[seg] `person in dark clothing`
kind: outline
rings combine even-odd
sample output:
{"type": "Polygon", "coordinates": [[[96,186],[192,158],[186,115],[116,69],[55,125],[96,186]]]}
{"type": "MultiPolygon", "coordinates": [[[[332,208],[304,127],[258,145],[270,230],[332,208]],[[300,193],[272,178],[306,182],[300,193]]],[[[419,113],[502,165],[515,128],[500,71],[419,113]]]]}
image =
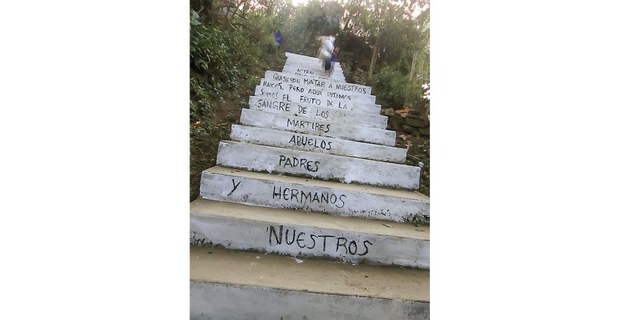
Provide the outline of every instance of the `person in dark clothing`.
{"type": "Polygon", "coordinates": [[[339,47],[335,47],[331,54],[331,58],[329,60],[330,62],[329,71],[326,63],[326,71],[328,71],[330,78],[332,74],[335,66],[337,55],[339,52],[339,47]]]}
{"type": "Polygon", "coordinates": [[[279,29],[274,32],[274,37],[278,50],[281,47],[283,40],[282,34],[281,36],[279,29]]]}

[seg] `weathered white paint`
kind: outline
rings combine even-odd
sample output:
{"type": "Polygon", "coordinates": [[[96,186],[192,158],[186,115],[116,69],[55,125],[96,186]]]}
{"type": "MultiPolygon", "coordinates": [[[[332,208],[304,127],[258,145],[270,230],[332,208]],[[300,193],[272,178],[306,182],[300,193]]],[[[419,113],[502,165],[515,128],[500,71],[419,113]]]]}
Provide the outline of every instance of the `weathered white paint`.
{"type": "Polygon", "coordinates": [[[342,99],[346,101],[353,101],[362,104],[375,105],[374,100],[371,96],[358,94],[353,92],[349,92],[335,89],[319,88],[312,86],[300,84],[285,83],[281,81],[267,80],[263,77],[260,81],[258,86],[265,88],[272,88],[279,89],[285,92],[297,92],[301,94],[311,92],[317,95],[326,96],[331,98],[342,99]]]}
{"type": "Polygon", "coordinates": [[[318,67],[316,68],[305,68],[293,66],[288,66],[284,65],[282,72],[295,74],[325,78],[330,79],[336,81],[340,81],[345,82],[345,77],[338,75],[333,75],[330,77],[328,73],[318,67]]]}
{"type": "Polygon", "coordinates": [[[233,170],[221,167],[214,167],[202,172],[200,190],[200,196],[205,199],[242,203],[259,206],[299,210],[370,219],[388,220],[399,222],[412,222],[416,215],[430,216],[430,199],[416,192],[408,192],[379,188],[365,187],[293,177],[272,175],[261,173],[233,170]]]}
{"type": "MultiPolygon", "coordinates": [[[[291,65],[311,68],[323,65],[322,62],[319,58],[313,57],[302,57],[302,58],[290,56],[286,58],[286,65],[291,65]]],[[[334,72],[338,71],[342,73],[342,66],[339,61],[335,61],[337,62],[333,64],[334,72]]]]}
{"type": "Polygon", "coordinates": [[[231,129],[230,138],[235,141],[305,151],[345,156],[372,160],[399,163],[404,163],[406,160],[407,149],[382,145],[372,144],[352,141],[291,132],[250,126],[238,125],[233,124],[231,129]]]}
{"type": "MultiPolygon", "coordinates": [[[[303,83],[287,83],[283,81],[279,81],[265,78],[260,79],[259,86],[270,88],[278,88],[287,91],[295,91],[301,93],[312,91],[323,91],[323,95],[332,96],[342,96],[342,98],[348,101],[354,101],[366,104],[375,105],[375,97],[370,95],[363,94],[359,94],[355,92],[341,90],[332,85],[332,88],[321,88],[315,85],[311,84],[308,85],[303,83]]],[[[312,83],[312,81],[305,81],[309,83],[312,83]]],[[[317,79],[309,79],[313,80],[317,79]]]]}
{"type": "Polygon", "coordinates": [[[330,80],[343,83],[347,83],[345,79],[337,78],[330,78],[326,76],[313,75],[309,75],[295,72],[284,70],[283,71],[284,73],[288,73],[291,75],[301,76],[305,76],[318,79],[326,80],[330,80]]]}
{"type": "Polygon", "coordinates": [[[391,146],[395,146],[396,136],[394,131],[385,130],[361,126],[357,126],[353,123],[349,124],[312,120],[303,117],[291,116],[249,109],[242,109],[240,117],[240,122],[245,125],[255,126],[280,130],[310,134],[329,137],[339,138],[357,141],[391,146]]]}
{"type": "Polygon", "coordinates": [[[282,69],[282,72],[297,73],[301,75],[309,76],[314,77],[320,77],[332,80],[333,81],[339,81],[346,82],[344,75],[341,68],[337,68],[331,75],[323,69],[323,64],[320,62],[309,64],[297,61],[287,59],[287,60],[282,69]]]}
{"type": "Polygon", "coordinates": [[[301,151],[229,141],[220,141],[216,163],[221,166],[244,169],[252,171],[262,171],[309,177],[327,180],[334,180],[346,183],[354,183],[410,190],[419,188],[420,168],[413,166],[326,154],[301,151]]]}
{"type": "MultiPolygon", "coordinates": [[[[322,66],[322,60],[313,57],[309,59],[289,56],[286,60],[285,65],[290,66],[297,66],[302,67],[313,68],[322,66]]],[[[336,61],[332,66],[335,72],[343,73],[341,63],[336,61]]]]}
{"type": "Polygon", "coordinates": [[[315,86],[308,86],[301,84],[284,83],[283,81],[266,80],[262,80],[255,89],[255,93],[260,88],[279,90],[285,93],[293,93],[304,94],[312,96],[317,96],[331,99],[335,101],[349,102],[381,108],[381,106],[372,102],[362,101],[366,100],[370,101],[370,99],[365,99],[366,95],[362,96],[362,100],[357,100],[358,93],[350,92],[344,90],[336,89],[338,86],[331,88],[311,88],[315,86]]]}
{"type": "MultiPolygon", "coordinates": [[[[429,243],[428,234],[421,236],[413,232],[409,235],[396,236],[385,231],[389,231],[380,221],[376,221],[376,232],[363,231],[352,226],[357,222],[350,218],[342,218],[336,223],[331,223],[329,228],[320,226],[308,218],[316,213],[304,213],[301,218],[294,217],[299,213],[283,210],[277,214],[268,213],[279,209],[246,206],[238,204],[197,199],[192,204],[190,218],[191,244],[221,246],[227,249],[256,251],[281,254],[296,257],[311,257],[330,258],[353,263],[367,263],[387,265],[395,265],[425,269],[429,269],[429,243]],[[352,225],[347,225],[349,220],[352,225]]],[[[339,218],[319,214],[321,219],[329,220],[339,218]]]]}
{"type": "Polygon", "coordinates": [[[322,65],[312,66],[301,65],[287,62],[283,68],[283,72],[299,73],[300,74],[318,76],[324,76],[332,80],[346,82],[346,79],[342,71],[339,72],[336,70],[330,74],[324,70],[322,65]]]}
{"type": "Polygon", "coordinates": [[[310,77],[294,75],[287,73],[272,71],[266,71],[264,78],[273,81],[281,81],[285,83],[302,84],[312,86],[319,88],[333,89],[365,95],[374,98],[371,94],[372,87],[357,84],[337,82],[326,79],[319,79],[310,77]]]}
{"type": "Polygon", "coordinates": [[[394,319],[428,320],[430,312],[428,302],[420,302],[337,295],[278,289],[264,287],[235,285],[191,280],[190,285],[190,319],[195,320],[219,319],[234,320],[261,319],[302,320],[321,319],[354,319],[361,320],[394,319]]]}
{"type": "MultiPolygon", "coordinates": [[[[291,62],[303,65],[307,65],[312,66],[320,65],[321,61],[319,58],[302,55],[286,52],[285,55],[287,58],[286,63],[291,62]]],[[[333,67],[337,70],[342,70],[340,62],[336,61],[333,67]]]]}
{"type": "Polygon", "coordinates": [[[323,107],[307,104],[279,101],[275,99],[262,97],[250,96],[249,101],[249,109],[275,113],[291,116],[297,116],[322,121],[345,123],[354,123],[361,126],[383,129],[387,127],[388,118],[385,116],[362,112],[356,112],[329,107],[323,107]]]}
{"type": "Polygon", "coordinates": [[[302,94],[297,92],[289,92],[274,88],[268,88],[257,86],[255,89],[255,96],[270,98],[280,101],[307,104],[331,108],[335,108],[357,112],[364,112],[379,115],[381,108],[379,105],[373,105],[360,103],[353,101],[348,101],[344,99],[333,98],[319,94],[307,93],[302,94]]]}

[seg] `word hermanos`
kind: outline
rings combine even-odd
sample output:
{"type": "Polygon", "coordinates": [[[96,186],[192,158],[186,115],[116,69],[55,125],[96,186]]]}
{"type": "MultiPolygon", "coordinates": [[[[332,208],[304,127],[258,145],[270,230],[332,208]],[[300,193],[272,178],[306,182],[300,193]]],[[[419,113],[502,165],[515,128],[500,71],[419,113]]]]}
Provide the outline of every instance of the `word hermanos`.
{"type": "Polygon", "coordinates": [[[288,166],[292,168],[300,167],[306,169],[307,171],[314,172],[318,171],[320,162],[316,161],[309,160],[304,158],[288,157],[283,155],[279,155],[279,160],[278,165],[284,168],[288,166]]]}
{"type": "Polygon", "coordinates": [[[333,205],[338,208],[343,208],[345,205],[346,194],[342,194],[338,195],[333,193],[325,192],[318,193],[316,192],[300,190],[293,188],[283,187],[285,188],[273,186],[272,199],[282,200],[296,202],[300,204],[304,204],[308,202],[313,203],[319,203],[333,205]]]}
{"type": "Polygon", "coordinates": [[[325,150],[331,150],[331,146],[332,142],[330,141],[326,141],[323,139],[316,139],[293,134],[289,142],[290,143],[294,145],[301,146],[307,146],[325,150]]]}
{"type": "Polygon", "coordinates": [[[308,249],[321,248],[321,241],[322,243],[322,251],[325,252],[329,247],[329,251],[331,251],[335,248],[334,252],[344,251],[344,254],[363,256],[369,253],[369,246],[374,245],[370,240],[364,240],[359,246],[356,241],[348,239],[344,237],[337,237],[333,235],[319,235],[303,232],[299,232],[294,228],[288,228],[284,231],[284,225],[279,225],[277,230],[275,226],[270,226],[266,229],[269,235],[269,244],[273,245],[274,241],[278,245],[282,245],[283,243],[290,246],[296,245],[299,249],[308,249]]]}

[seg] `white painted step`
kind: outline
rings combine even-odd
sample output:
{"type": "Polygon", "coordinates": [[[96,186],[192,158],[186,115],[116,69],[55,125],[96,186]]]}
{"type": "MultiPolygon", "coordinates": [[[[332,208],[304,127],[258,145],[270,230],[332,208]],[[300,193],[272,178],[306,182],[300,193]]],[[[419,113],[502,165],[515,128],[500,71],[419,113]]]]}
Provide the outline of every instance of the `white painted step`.
{"type": "Polygon", "coordinates": [[[233,124],[230,136],[231,140],[242,142],[310,152],[314,152],[381,161],[399,163],[405,163],[406,157],[407,149],[403,148],[359,142],[348,140],[331,138],[271,129],[251,126],[237,125],[233,124]]]}
{"type": "Polygon", "coordinates": [[[340,123],[332,123],[324,121],[312,120],[302,117],[290,116],[267,112],[249,109],[242,109],[240,117],[241,124],[288,131],[350,140],[391,146],[395,146],[396,136],[394,131],[385,130],[374,128],[351,125],[340,123]]]}
{"type": "Polygon", "coordinates": [[[317,57],[304,55],[289,52],[285,52],[285,56],[287,57],[287,60],[300,61],[304,61],[309,63],[318,62],[319,60],[317,57]]]}
{"type": "Polygon", "coordinates": [[[277,175],[240,170],[221,167],[213,167],[202,172],[200,191],[200,195],[203,199],[249,204],[248,205],[315,212],[350,217],[401,222],[414,222],[416,215],[430,216],[430,199],[425,195],[415,192],[374,187],[277,175]]]}
{"type": "Polygon", "coordinates": [[[289,257],[209,247],[191,247],[190,249],[190,319],[196,320],[217,319],[237,320],[258,319],[352,319],[360,320],[403,319],[428,320],[430,303],[430,271],[396,267],[345,264],[332,261],[309,259],[296,260],[289,257]]]}
{"type": "Polygon", "coordinates": [[[324,107],[307,104],[280,101],[275,99],[258,96],[250,96],[249,101],[249,108],[255,110],[276,113],[291,116],[297,116],[307,118],[314,120],[344,123],[354,123],[361,126],[383,129],[387,127],[388,117],[381,115],[362,112],[356,112],[330,107],[324,107]]]}
{"type": "Polygon", "coordinates": [[[311,77],[294,75],[287,73],[272,71],[266,71],[264,78],[268,80],[279,81],[284,83],[288,83],[310,85],[320,89],[321,88],[341,90],[354,93],[366,95],[370,97],[374,97],[371,93],[372,88],[368,86],[350,83],[345,83],[333,81],[326,79],[319,79],[311,77]]]}
{"type": "Polygon", "coordinates": [[[419,184],[420,168],[406,165],[312,152],[308,152],[229,141],[220,141],[216,162],[218,166],[255,171],[310,177],[315,179],[332,180],[348,183],[353,183],[408,190],[417,189],[419,184]]]}
{"type": "Polygon", "coordinates": [[[315,94],[313,91],[303,94],[296,92],[289,92],[274,88],[268,88],[260,86],[256,86],[254,95],[273,99],[284,102],[290,102],[306,104],[331,108],[335,108],[357,112],[363,112],[378,115],[380,114],[381,106],[361,103],[353,101],[325,96],[321,91],[315,91],[319,94],[315,94]]]}
{"type": "Polygon", "coordinates": [[[289,70],[291,69],[284,70],[284,67],[282,71],[282,72],[288,74],[292,76],[302,76],[323,80],[331,80],[337,82],[346,83],[346,81],[344,77],[340,78],[329,78],[328,74],[320,75],[312,75],[300,73],[293,71],[289,70]]]}
{"type": "MultiPolygon", "coordinates": [[[[315,57],[313,57],[309,59],[297,59],[290,57],[288,57],[285,62],[285,65],[293,66],[308,67],[319,67],[322,65],[322,61],[315,57]]],[[[334,67],[334,71],[338,71],[342,73],[342,67],[340,62],[336,60],[336,63],[332,66],[334,67]]]]}
{"type": "Polygon", "coordinates": [[[322,66],[310,67],[289,64],[285,64],[283,68],[283,72],[287,72],[295,74],[315,76],[320,76],[336,81],[342,82],[346,82],[344,74],[341,72],[332,72],[330,76],[330,74],[324,70],[322,66]]]}
{"type": "MultiPolygon", "coordinates": [[[[300,59],[289,57],[286,58],[285,66],[294,66],[306,68],[313,68],[322,66],[322,61],[317,58],[305,59],[300,59]]],[[[333,65],[334,72],[338,72],[339,74],[343,74],[342,68],[340,62],[336,61],[333,65]]]]}
{"type": "Polygon", "coordinates": [[[341,99],[348,102],[351,101],[363,104],[371,105],[375,106],[374,99],[367,95],[360,95],[355,93],[334,89],[316,88],[316,86],[300,84],[284,83],[281,81],[267,80],[262,78],[257,87],[278,89],[287,92],[297,92],[301,94],[312,92],[310,93],[330,98],[341,99]]]}
{"type": "Polygon", "coordinates": [[[250,206],[234,203],[198,199],[191,202],[190,227],[192,245],[212,245],[230,249],[274,253],[296,257],[314,257],[339,260],[345,262],[403,266],[429,270],[429,228],[425,226],[417,227],[411,224],[395,223],[388,224],[380,221],[333,216],[309,212],[300,215],[290,210],[250,206]]]}
{"type": "MultiPolygon", "coordinates": [[[[289,63],[295,63],[301,65],[306,65],[311,66],[320,65],[320,59],[316,57],[312,56],[308,56],[290,53],[286,51],[285,56],[287,57],[286,62],[289,63]]],[[[341,64],[340,62],[336,61],[334,65],[334,68],[338,70],[342,71],[341,64]]]]}
{"type": "MultiPolygon", "coordinates": [[[[305,68],[310,68],[308,69],[317,68],[321,70],[322,70],[323,66],[323,61],[316,59],[317,60],[308,61],[304,61],[296,59],[288,58],[287,58],[284,66],[296,67],[305,68]]],[[[337,60],[336,63],[332,66],[334,69],[334,73],[343,74],[342,67],[341,69],[341,65],[337,60]]]]}
{"type": "Polygon", "coordinates": [[[282,72],[294,74],[299,75],[311,76],[330,79],[336,81],[340,81],[345,82],[345,78],[343,76],[335,75],[329,76],[327,72],[318,67],[316,68],[307,68],[292,66],[288,66],[284,65],[282,72]]]}

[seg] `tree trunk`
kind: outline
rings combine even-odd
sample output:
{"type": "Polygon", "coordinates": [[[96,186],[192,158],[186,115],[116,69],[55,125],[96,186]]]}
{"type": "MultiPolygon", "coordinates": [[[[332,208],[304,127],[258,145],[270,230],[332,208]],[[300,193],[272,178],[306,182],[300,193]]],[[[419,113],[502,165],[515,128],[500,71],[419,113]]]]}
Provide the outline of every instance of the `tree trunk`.
{"type": "Polygon", "coordinates": [[[372,77],[374,69],[378,55],[379,47],[379,39],[378,36],[375,45],[373,49],[373,55],[372,53],[371,63],[369,68],[367,80],[368,84],[370,84],[370,82],[372,79],[372,77]]]}
{"type": "Polygon", "coordinates": [[[412,105],[411,93],[415,84],[416,72],[416,58],[415,51],[413,54],[409,76],[407,89],[406,104],[410,106],[412,105]]]}

